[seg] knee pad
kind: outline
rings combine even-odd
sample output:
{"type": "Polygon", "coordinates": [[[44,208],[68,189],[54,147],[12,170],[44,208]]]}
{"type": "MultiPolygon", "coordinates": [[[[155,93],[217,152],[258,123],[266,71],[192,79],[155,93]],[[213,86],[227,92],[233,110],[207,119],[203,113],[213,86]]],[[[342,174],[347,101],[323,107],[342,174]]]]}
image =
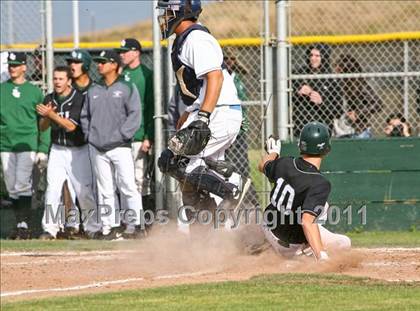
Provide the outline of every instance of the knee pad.
{"type": "Polygon", "coordinates": [[[233,197],[237,190],[237,187],[221,178],[210,170],[203,166],[199,166],[190,173],[186,175],[186,181],[192,185],[198,191],[202,191],[214,194],[224,199],[228,199],[233,197]]]}
{"type": "Polygon", "coordinates": [[[161,154],[158,160],[158,166],[162,173],[167,174],[173,177],[179,181],[183,181],[183,178],[185,174],[185,169],[189,162],[189,158],[181,156],[175,156],[173,152],[166,148],[161,154]]]}
{"type": "Polygon", "coordinates": [[[168,150],[170,149],[165,149],[161,154],[159,158],[158,159],[158,166],[160,170],[162,173],[166,173],[170,171],[173,165],[173,160],[175,156],[172,151],[168,150]]]}

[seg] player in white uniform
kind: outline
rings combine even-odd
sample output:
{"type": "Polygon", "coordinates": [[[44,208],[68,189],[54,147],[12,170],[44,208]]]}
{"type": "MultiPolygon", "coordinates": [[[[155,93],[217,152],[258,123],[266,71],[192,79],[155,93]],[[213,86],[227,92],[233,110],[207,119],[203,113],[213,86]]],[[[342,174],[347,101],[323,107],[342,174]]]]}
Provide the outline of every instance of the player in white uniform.
{"type": "Polygon", "coordinates": [[[158,7],[161,11],[159,18],[163,38],[167,38],[175,32],[176,36],[172,51],[172,63],[181,93],[182,100],[188,107],[186,111],[180,118],[177,125],[178,132],[170,139],[168,149],[163,152],[158,160],[158,164],[161,171],[168,174],[183,183],[183,203],[197,208],[208,208],[215,207],[215,201],[208,195],[211,193],[221,198],[232,207],[239,205],[249,184],[248,179],[242,189],[240,175],[233,172],[231,167],[224,161],[224,154],[226,149],[231,146],[239,132],[242,120],[242,112],[236,89],[232,78],[224,66],[222,49],[216,40],[206,28],[196,23],[201,11],[201,2],[197,0],[167,0],[158,2],[158,7]]]}
{"type": "MultiPolygon", "coordinates": [[[[94,232],[100,229],[97,212],[97,207],[92,188],[93,181],[88,149],[87,145],[80,127],[80,114],[82,110],[84,95],[71,87],[71,75],[69,67],[60,66],[54,70],[54,92],[46,96],[43,104],[37,105],[37,111],[41,118],[39,124],[41,130],[46,130],[51,126],[52,145],[48,164],[47,179],[48,185],[45,197],[45,209],[42,224],[44,232],[39,238],[44,239],[54,239],[60,228],[66,221],[62,217],[64,210],[60,205],[63,185],[66,180],[70,182],[76,194],[81,208],[85,231],[94,232]]],[[[78,215],[74,215],[73,222],[79,219],[78,215]]],[[[72,218],[67,220],[71,222],[72,218]]]]}

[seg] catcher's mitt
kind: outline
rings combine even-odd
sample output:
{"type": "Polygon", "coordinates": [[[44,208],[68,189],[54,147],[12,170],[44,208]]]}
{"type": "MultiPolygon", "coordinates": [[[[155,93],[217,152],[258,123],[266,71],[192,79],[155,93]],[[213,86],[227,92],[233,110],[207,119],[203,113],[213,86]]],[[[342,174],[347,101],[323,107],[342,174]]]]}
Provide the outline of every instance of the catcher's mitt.
{"type": "Polygon", "coordinates": [[[190,156],[199,154],[206,146],[211,137],[211,132],[208,126],[205,121],[199,120],[195,120],[190,125],[185,128],[180,130],[170,139],[168,143],[168,147],[173,153],[177,155],[181,155],[190,156]]]}

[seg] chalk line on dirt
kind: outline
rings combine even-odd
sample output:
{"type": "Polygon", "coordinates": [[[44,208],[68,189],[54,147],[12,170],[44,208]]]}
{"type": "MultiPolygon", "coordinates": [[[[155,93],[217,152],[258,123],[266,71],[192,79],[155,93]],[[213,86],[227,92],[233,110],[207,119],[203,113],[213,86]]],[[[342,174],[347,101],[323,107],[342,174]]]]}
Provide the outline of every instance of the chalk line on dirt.
{"type": "Polygon", "coordinates": [[[146,279],[142,277],[136,278],[132,278],[116,280],[108,281],[97,282],[84,285],[80,285],[69,287],[41,289],[24,290],[5,292],[1,293],[0,297],[7,297],[38,293],[56,292],[75,291],[91,288],[98,288],[110,285],[126,284],[126,283],[150,280],[175,279],[184,277],[188,277],[201,276],[210,273],[208,270],[207,272],[203,272],[185,273],[180,274],[164,275],[148,278],[146,279]]]}

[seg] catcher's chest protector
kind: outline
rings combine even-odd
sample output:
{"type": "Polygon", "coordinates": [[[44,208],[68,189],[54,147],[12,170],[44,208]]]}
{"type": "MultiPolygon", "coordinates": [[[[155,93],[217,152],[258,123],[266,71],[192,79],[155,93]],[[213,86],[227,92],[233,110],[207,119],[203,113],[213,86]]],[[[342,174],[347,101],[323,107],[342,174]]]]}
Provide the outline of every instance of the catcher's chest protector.
{"type": "Polygon", "coordinates": [[[198,24],[194,24],[185,31],[180,35],[176,37],[172,49],[171,56],[173,69],[176,75],[177,82],[179,87],[181,91],[181,97],[185,105],[189,106],[193,104],[198,97],[203,84],[203,80],[197,79],[194,69],[182,63],[179,57],[183,45],[188,36],[192,31],[197,30],[204,31],[209,33],[208,29],[198,24]]]}

